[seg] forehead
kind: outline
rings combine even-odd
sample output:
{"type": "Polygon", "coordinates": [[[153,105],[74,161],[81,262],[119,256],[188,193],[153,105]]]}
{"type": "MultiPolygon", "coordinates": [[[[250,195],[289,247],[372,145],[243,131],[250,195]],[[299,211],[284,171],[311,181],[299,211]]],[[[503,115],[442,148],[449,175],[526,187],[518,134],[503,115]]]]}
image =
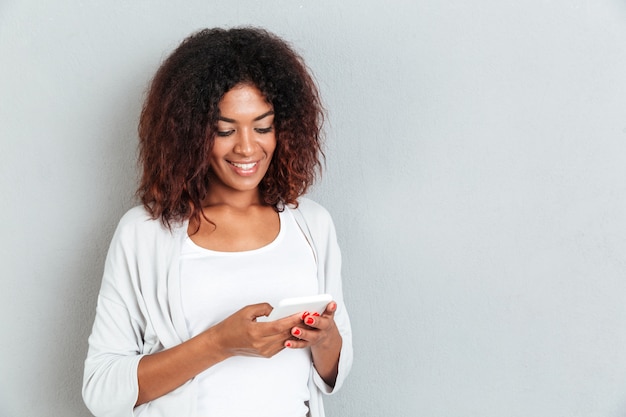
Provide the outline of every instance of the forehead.
{"type": "Polygon", "coordinates": [[[222,98],[219,103],[220,116],[250,116],[255,117],[272,109],[272,107],[267,101],[264,96],[258,88],[252,85],[246,84],[239,84],[227,92],[222,98]]]}

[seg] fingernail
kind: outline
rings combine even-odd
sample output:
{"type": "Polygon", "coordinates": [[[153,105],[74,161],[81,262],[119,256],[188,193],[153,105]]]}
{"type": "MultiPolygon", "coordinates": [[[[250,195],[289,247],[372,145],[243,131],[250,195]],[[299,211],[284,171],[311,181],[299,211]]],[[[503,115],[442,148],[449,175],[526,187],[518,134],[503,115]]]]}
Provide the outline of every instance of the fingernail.
{"type": "Polygon", "coordinates": [[[293,333],[294,336],[298,336],[302,334],[300,333],[302,333],[300,329],[296,328],[297,329],[294,329],[292,333],[293,333]]]}
{"type": "Polygon", "coordinates": [[[316,321],[311,317],[307,317],[305,321],[305,324],[310,325],[311,325],[316,321]]]}
{"type": "Polygon", "coordinates": [[[312,316],[319,317],[320,315],[320,314],[316,312],[312,314],[314,315],[312,316]]]}
{"type": "Polygon", "coordinates": [[[289,341],[288,340],[285,344],[285,345],[287,348],[291,348],[292,347],[292,343],[289,341]]]}
{"type": "Polygon", "coordinates": [[[301,319],[304,320],[310,313],[307,311],[306,311],[302,314],[301,319]]]}

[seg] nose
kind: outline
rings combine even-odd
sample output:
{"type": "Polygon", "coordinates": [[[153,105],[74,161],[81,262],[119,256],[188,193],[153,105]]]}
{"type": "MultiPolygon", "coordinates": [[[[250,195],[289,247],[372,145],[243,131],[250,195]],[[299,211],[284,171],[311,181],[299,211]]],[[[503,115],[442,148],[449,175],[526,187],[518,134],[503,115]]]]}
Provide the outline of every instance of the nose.
{"type": "Polygon", "coordinates": [[[234,150],[235,153],[243,155],[249,155],[253,153],[254,149],[254,137],[253,133],[251,129],[241,129],[239,136],[238,134],[238,139],[235,145],[234,150]]]}

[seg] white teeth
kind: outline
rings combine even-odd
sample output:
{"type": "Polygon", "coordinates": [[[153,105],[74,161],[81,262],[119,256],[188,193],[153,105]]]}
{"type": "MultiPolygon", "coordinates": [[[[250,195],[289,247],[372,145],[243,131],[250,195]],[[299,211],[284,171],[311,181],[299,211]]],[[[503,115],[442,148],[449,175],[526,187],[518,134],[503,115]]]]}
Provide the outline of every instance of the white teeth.
{"type": "Polygon", "coordinates": [[[252,169],[256,164],[256,162],[251,163],[247,163],[243,164],[239,163],[231,162],[232,165],[241,169],[246,170],[252,169]]]}

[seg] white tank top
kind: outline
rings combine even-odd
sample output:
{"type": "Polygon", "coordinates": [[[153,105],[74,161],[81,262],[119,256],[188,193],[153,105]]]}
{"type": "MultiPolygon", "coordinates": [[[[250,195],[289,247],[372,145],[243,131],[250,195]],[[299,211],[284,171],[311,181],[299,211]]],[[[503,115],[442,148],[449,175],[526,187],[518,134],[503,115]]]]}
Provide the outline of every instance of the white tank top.
{"type": "MultiPolygon", "coordinates": [[[[188,236],[182,249],[180,267],[182,304],[189,332],[192,337],[211,327],[246,305],[266,302],[275,305],[283,298],[318,294],[316,265],[312,250],[290,211],[279,212],[280,230],[275,240],[262,248],[240,252],[220,252],[198,247],[188,236]]],[[[306,415],[308,410],[305,402],[309,400],[308,382],[312,365],[310,349],[285,349],[271,358],[232,357],[213,366],[196,377],[199,385],[198,408],[198,417],[300,417],[306,415]]]]}

